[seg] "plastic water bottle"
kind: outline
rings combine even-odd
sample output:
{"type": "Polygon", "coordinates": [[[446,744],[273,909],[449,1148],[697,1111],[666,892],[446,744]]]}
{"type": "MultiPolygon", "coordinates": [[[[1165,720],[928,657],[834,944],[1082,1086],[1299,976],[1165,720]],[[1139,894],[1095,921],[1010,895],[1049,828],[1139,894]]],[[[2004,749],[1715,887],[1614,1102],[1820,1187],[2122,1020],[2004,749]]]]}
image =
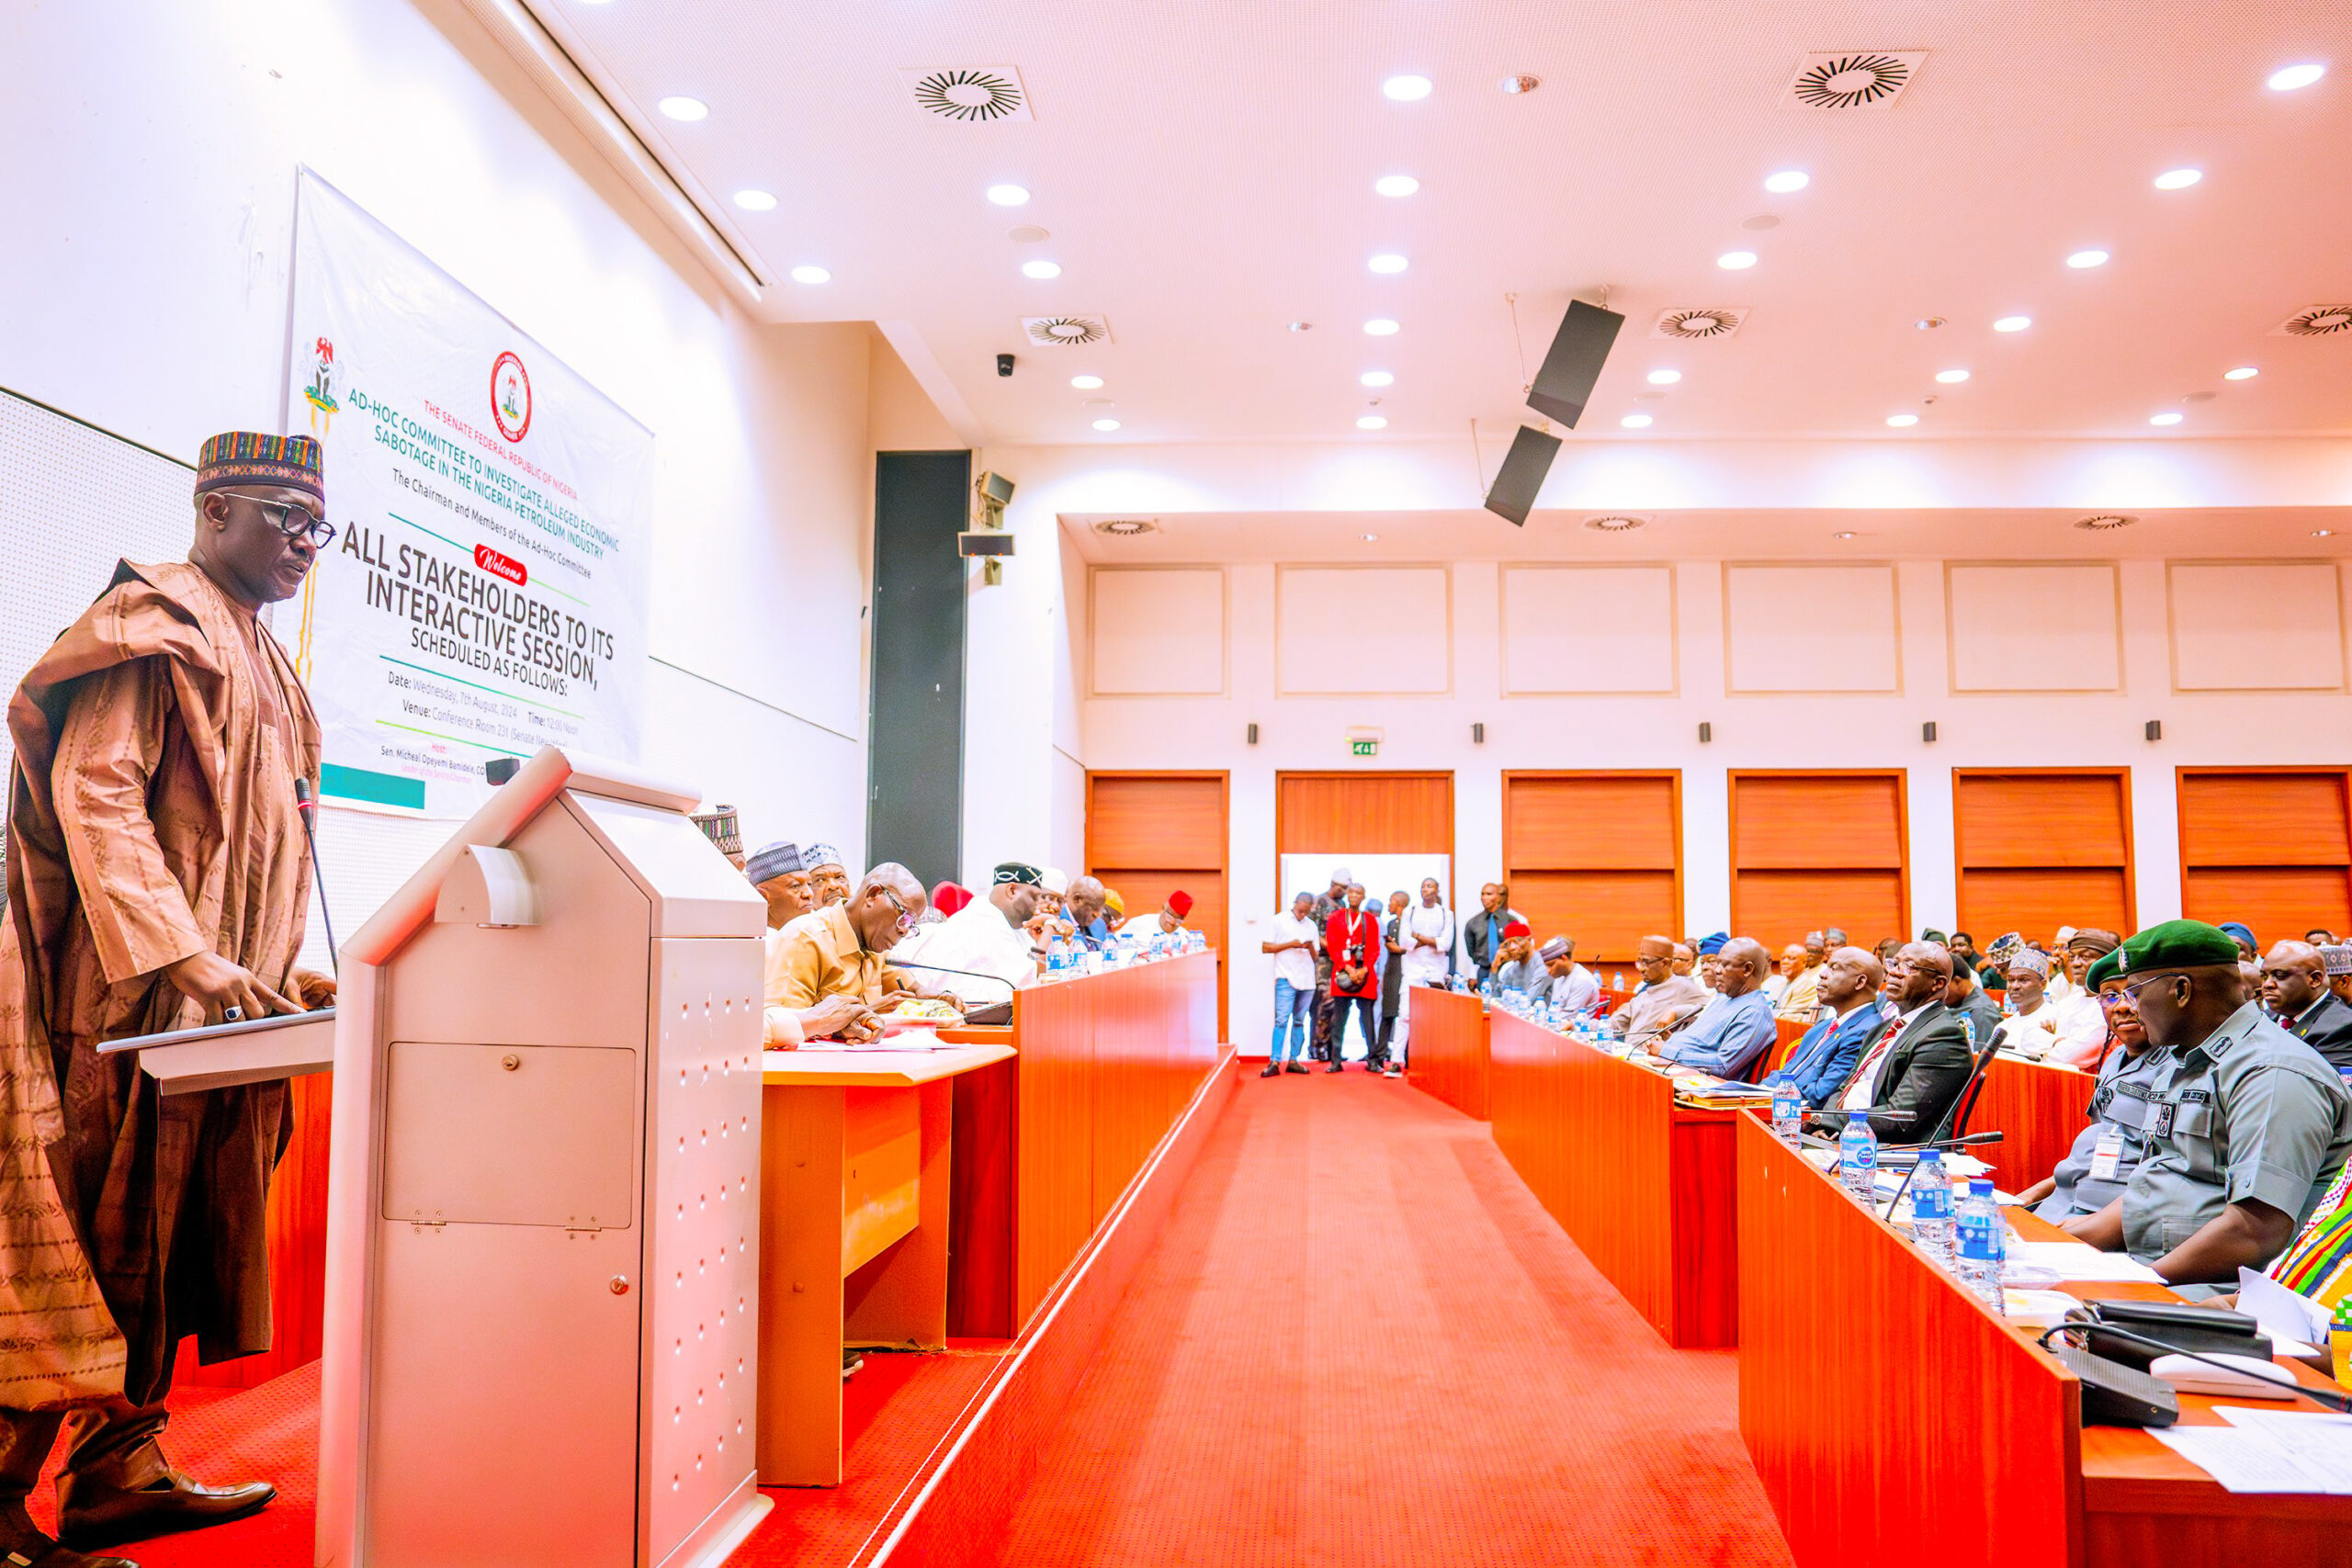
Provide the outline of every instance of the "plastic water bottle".
{"type": "Polygon", "coordinates": [[[1622,970],[1616,970],[1611,972],[1611,991],[1623,991],[1624,987],[1624,981],[1622,970]]]}
{"type": "Polygon", "coordinates": [[[1804,1106],[1803,1098],[1792,1080],[1782,1077],[1774,1082],[1771,1102],[1771,1124],[1775,1134],[1792,1144],[1798,1140],[1804,1106]]]}
{"type": "Polygon", "coordinates": [[[1914,1239],[1919,1248],[1941,1265],[1950,1267],[1952,1254],[1953,1202],[1950,1185],[1938,1151],[1930,1150],[1921,1152],[1910,1188],[1914,1239]]]}
{"type": "Polygon", "coordinates": [[[1867,1203],[1874,1202],[1878,1149],[1877,1141],[1865,1114],[1849,1114],[1839,1143],[1838,1173],[1841,1184],[1860,1201],[1867,1203]]]}
{"type": "Polygon", "coordinates": [[[1495,996],[1495,988],[1491,975],[1480,980],[1478,991],[1482,998],[1491,1001],[1495,996]]]}
{"type": "Polygon", "coordinates": [[[1956,1212],[1957,1250],[1953,1268],[1964,1284],[1996,1312],[2005,1311],[2000,1280],[2005,1251],[2007,1225],[1993,1197],[1993,1183],[1988,1179],[1973,1179],[1956,1212]]]}

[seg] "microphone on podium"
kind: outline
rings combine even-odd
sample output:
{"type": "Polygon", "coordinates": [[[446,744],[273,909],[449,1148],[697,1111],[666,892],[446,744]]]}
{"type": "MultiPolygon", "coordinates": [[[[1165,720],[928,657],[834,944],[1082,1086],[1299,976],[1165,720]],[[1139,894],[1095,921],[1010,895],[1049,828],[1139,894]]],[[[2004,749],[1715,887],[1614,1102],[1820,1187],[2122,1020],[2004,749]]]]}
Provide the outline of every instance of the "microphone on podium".
{"type": "Polygon", "coordinates": [[[928,972],[950,974],[982,979],[1005,987],[1008,992],[1008,1002],[1017,996],[1018,988],[1012,982],[1001,976],[986,973],[896,959],[886,953],[881,955],[885,965],[889,968],[923,970],[928,972]]]}
{"type": "Polygon", "coordinates": [[[314,879],[318,893],[322,921],[330,953],[331,966],[339,977],[339,960],[323,880],[323,871],[316,842],[314,826],[317,806],[307,778],[298,776],[294,782],[294,792],[300,818],[302,823],[313,866],[314,879]]]}

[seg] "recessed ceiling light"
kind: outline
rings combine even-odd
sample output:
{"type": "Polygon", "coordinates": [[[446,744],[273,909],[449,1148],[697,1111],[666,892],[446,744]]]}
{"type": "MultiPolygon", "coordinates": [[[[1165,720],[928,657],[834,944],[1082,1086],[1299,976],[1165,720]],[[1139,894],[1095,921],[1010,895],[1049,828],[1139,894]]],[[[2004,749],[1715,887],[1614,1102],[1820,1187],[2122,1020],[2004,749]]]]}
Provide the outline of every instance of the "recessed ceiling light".
{"type": "Polygon", "coordinates": [[[1809,175],[1802,171],[1787,170],[1769,175],[1763,183],[1768,191],[1782,194],[1792,193],[1804,189],[1809,184],[1809,175]]]}
{"type": "Polygon", "coordinates": [[[1090,374],[1082,374],[1071,378],[1069,384],[1076,389],[1085,390],[1098,389],[1104,385],[1102,378],[1090,374]]]}
{"type": "Polygon", "coordinates": [[[1042,280],[1054,278],[1060,276],[1062,269],[1058,263],[1040,258],[1023,262],[1021,267],[1022,274],[1029,278],[1042,280]]]}
{"type": "Polygon", "coordinates": [[[1398,274],[1406,271],[1408,265],[1407,256],[1391,253],[1376,254],[1371,257],[1368,262],[1369,269],[1375,274],[1389,275],[1398,274]]]}
{"type": "Polygon", "coordinates": [[[1645,378],[1653,385],[1670,385],[1679,382],[1682,378],[1682,372],[1668,367],[1650,371],[1645,378]]]}
{"type": "Polygon", "coordinates": [[[747,211],[763,212],[774,210],[778,205],[777,197],[771,193],[762,190],[746,188],[736,192],[732,199],[738,207],[747,211]]]}
{"type": "Polygon", "coordinates": [[[2068,267],[2079,269],[2091,268],[2105,265],[2109,260],[2109,253],[2104,250],[2093,248],[2072,253],[2065,259],[2068,267]]]}
{"type": "Polygon", "coordinates": [[[1360,384],[1368,388],[1383,388],[1392,385],[1395,379],[1393,373],[1383,370],[1370,370],[1362,374],[1359,378],[1360,384]]]}
{"type": "Polygon", "coordinates": [[[1382,318],[1368,320],[1363,325],[1363,330],[1368,335],[1382,336],[1392,335],[1399,332],[1399,323],[1393,320],[1382,318]]]}
{"type": "Polygon", "coordinates": [[[1717,262],[1719,267],[1728,270],[1741,270],[1752,267],[1756,265],[1758,258],[1755,253],[1744,251],[1734,251],[1719,255],[1717,262]]]}
{"type": "Polygon", "coordinates": [[[1652,415],[1637,412],[1624,415],[1621,419],[1621,426],[1631,429],[1648,428],[1653,423],[1652,415]]]}
{"type": "Polygon", "coordinates": [[[1285,324],[1285,331],[1295,333],[1303,333],[1313,330],[1313,323],[1303,320],[1294,320],[1285,324]]]}
{"type": "Polygon", "coordinates": [[[1505,95],[1521,96],[1532,93],[1542,85],[1542,78],[1530,74],[1516,74],[1501,78],[1497,85],[1505,95]]]}
{"type": "Polygon", "coordinates": [[[1427,77],[1412,74],[1401,74],[1389,78],[1384,82],[1382,89],[1385,96],[1394,101],[1404,102],[1417,101],[1428,96],[1432,92],[1432,84],[1427,77]]]}
{"type": "Polygon", "coordinates": [[[1971,372],[1963,368],[1953,368],[1937,372],[1934,378],[1937,382],[1944,384],[1958,384],[1967,381],[1970,378],[1971,372]]]}
{"type": "Polygon", "coordinates": [[[792,268],[789,275],[795,282],[808,285],[823,284],[830,281],[832,276],[826,268],[814,265],[799,265],[792,268]]]}
{"type": "Polygon", "coordinates": [[[1833,537],[1839,540],[1849,540],[1858,536],[1854,531],[1838,531],[1834,534],[1833,537]]]}
{"type": "Polygon", "coordinates": [[[2333,536],[2335,531],[2328,528],[2312,530],[2312,537],[2328,537],[2333,536]]]}
{"type": "Polygon", "coordinates": [[[2274,91],[2292,91],[2307,86],[2320,80],[2325,73],[2325,66],[2316,63],[2302,63],[2280,69],[2267,78],[2267,86],[2274,91]]]}
{"type": "Polygon", "coordinates": [[[2202,177],[2201,170],[2194,168],[2179,168],[2164,172],[2155,177],[2154,183],[2156,188],[2163,190],[2174,190],[2186,188],[2199,183],[2202,177]]]}
{"type": "Polygon", "coordinates": [[[1919,415],[1908,413],[1899,413],[1886,417],[1885,423],[1892,427],[1903,428],[1915,425],[1918,423],[1919,415]]]}
{"type": "Polygon", "coordinates": [[[2026,330],[2031,325],[2031,318],[2024,315],[2013,315],[1997,319],[1993,324],[1994,330],[2002,333],[2015,333],[2026,330]]]}
{"type": "Polygon", "coordinates": [[[1007,239],[1016,243],[1039,243],[1050,238],[1050,231],[1042,227],[1032,225],[1021,225],[1007,231],[1007,239]]]}
{"type": "Polygon", "coordinates": [[[1099,432],[1111,432],[1120,430],[1121,423],[1114,418],[1103,417],[1092,421],[1091,428],[1099,432]]]}
{"type": "Polygon", "coordinates": [[[2184,415],[2177,412],[2163,412],[2151,416],[2149,422],[2152,425],[2165,426],[2177,424],[2182,422],[2184,415]]]}
{"type": "Polygon", "coordinates": [[[1368,532],[1360,535],[1360,539],[1366,543],[1374,543],[1378,541],[1379,534],[1368,532]]]}
{"type": "Polygon", "coordinates": [[[1370,431],[1385,428],[1388,423],[1385,417],[1375,414],[1368,414],[1358,417],[1355,423],[1358,429],[1370,431]]]}
{"type": "Polygon", "coordinates": [[[700,121],[707,117],[709,111],[707,103],[690,96],[674,96],[662,98],[657,105],[661,112],[668,118],[684,122],[700,121]]]}
{"type": "Polygon", "coordinates": [[[988,200],[996,205],[1006,207],[1015,207],[1026,204],[1032,197],[1029,190],[1018,185],[1006,183],[993,185],[988,187],[985,193],[988,200]]]}
{"type": "Polygon", "coordinates": [[[1375,181],[1374,188],[1376,193],[1384,197],[1407,197],[1416,193],[1419,187],[1419,182],[1416,177],[1407,175],[1389,175],[1375,181]]]}
{"type": "Polygon", "coordinates": [[[2236,381],[2253,378],[2259,374],[2258,368],[2251,367],[2241,367],[2226,371],[2223,379],[2236,381]]]}

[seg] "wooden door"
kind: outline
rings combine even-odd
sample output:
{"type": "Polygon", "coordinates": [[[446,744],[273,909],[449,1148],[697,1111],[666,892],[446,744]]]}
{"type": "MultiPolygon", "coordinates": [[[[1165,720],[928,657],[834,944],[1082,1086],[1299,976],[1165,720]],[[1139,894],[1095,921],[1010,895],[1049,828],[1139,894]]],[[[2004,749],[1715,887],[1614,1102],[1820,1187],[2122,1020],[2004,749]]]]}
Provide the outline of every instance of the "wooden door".
{"type": "Polygon", "coordinates": [[[1954,817],[1958,923],[1982,948],[2007,931],[2047,943],[2060,926],[2104,929],[2127,936],[2134,927],[2136,911],[2128,769],[1954,769],[1954,817]]]}
{"type": "Polygon", "coordinates": [[[1905,777],[1902,770],[1734,771],[1729,773],[1733,934],[1753,937],[1774,953],[1817,929],[1842,927],[1855,944],[1868,948],[1884,937],[1909,937],[1905,777]]]}
{"type": "Polygon", "coordinates": [[[1506,772],[1503,776],[1502,849],[1512,906],[1525,915],[1539,942],[1559,933],[1574,939],[1577,958],[1589,964],[1630,962],[1644,934],[1679,934],[1682,929],[1680,772],[1506,772]]]}
{"type": "Polygon", "coordinates": [[[2352,928],[2352,808],[2347,808],[2347,771],[2341,768],[2182,768],[2177,772],[2185,916],[2210,922],[2234,920],[2249,925],[2265,951],[2278,939],[2300,940],[2308,929],[2322,926],[2341,938],[2352,928]]]}
{"type": "Polygon", "coordinates": [[[1129,916],[1145,931],[1152,930],[1152,917],[1173,891],[1182,890],[1194,901],[1185,923],[1202,933],[1218,958],[1219,1039],[1225,1038],[1225,957],[1228,934],[1227,863],[1229,778],[1226,772],[1090,772],[1087,778],[1086,871],[1120,893],[1129,916]]]}

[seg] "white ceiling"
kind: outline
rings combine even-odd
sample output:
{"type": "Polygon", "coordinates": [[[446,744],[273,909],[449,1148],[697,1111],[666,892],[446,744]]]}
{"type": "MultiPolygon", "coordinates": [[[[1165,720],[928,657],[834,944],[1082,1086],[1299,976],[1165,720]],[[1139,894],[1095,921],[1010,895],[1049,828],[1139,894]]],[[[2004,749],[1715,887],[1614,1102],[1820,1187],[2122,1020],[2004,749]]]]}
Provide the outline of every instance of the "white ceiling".
{"type": "Polygon", "coordinates": [[[1998,434],[2145,435],[2158,410],[2186,412],[2172,436],[2352,432],[2352,333],[2317,342],[2268,335],[2293,310],[2352,299],[2352,6],[2312,0],[2216,8],[2187,0],[1971,0],[1970,4],[1605,5],[1581,0],[1274,0],[1217,5],[933,0],[790,6],[741,0],[530,0],[537,13],[765,276],[775,319],[907,322],[993,443],[1381,440],[1519,418],[1521,373],[1504,294],[1518,294],[1519,339],[1532,368],[1573,291],[1630,315],[1577,441],[1769,435],[1889,435],[1887,414],[1921,413],[1907,439],[1998,434]],[[1803,54],[1848,48],[1930,51],[1912,87],[1891,107],[1831,114],[1778,107],[1803,54]],[[951,124],[915,107],[901,67],[1017,65],[1035,121],[951,124]],[[1652,341],[1648,322],[1662,308],[1749,306],[1739,337],[1696,345],[1652,341]],[[1025,346],[1020,316],[1103,312],[1116,341],[1080,350],[1025,346]],[[2301,93],[2266,91],[2269,72],[2308,59],[2335,69],[2301,93]],[[1434,79],[1427,101],[1389,103],[1380,81],[1406,70],[1434,79]],[[707,100],[709,118],[678,125],[651,109],[672,93],[707,100]],[[1781,167],[1813,175],[1804,193],[1768,196],[1760,181],[1781,167]],[[2157,192],[2154,175],[2184,164],[2206,172],[2193,189],[2157,192]],[[1028,207],[995,208],[981,192],[997,180],[1030,187],[1028,207]],[[741,213],[727,198],[745,186],[775,193],[775,212],[741,213]],[[1379,197],[1374,178],[1401,171],[1423,181],[1416,197],[1379,197]],[[1114,399],[1118,434],[1095,435],[1086,397],[1114,399]],[[1411,259],[1403,276],[1373,276],[1365,258],[1393,249],[1411,259]],[[1043,254],[1066,269],[1049,283],[1023,278],[1018,263],[1043,254]],[[2071,271],[2063,258],[2090,245],[2113,253],[2106,267],[2071,271]],[[1358,436],[1352,422],[1376,396],[1389,431],[1358,436]],[[1544,78],[1534,95],[1507,97],[1496,82],[1519,72],[1544,78]],[[1647,402],[1645,372],[1663,366],[1685,378],[1647,402]],[[783,280],[807,262],[833,274],[817,288],[783,280]],[[1713,265],[1735,247],[1761,256],[1746,273],[1713,265]],[[1357,373],[1393,369],[1396,386],[1366,393],[1357,373]],[[1359,331],[1375,314],[1404,323],[1386,340],[1359,331]],[[1993,319],[2030,314],[2030,332],[1995,334],[1993,319]],[[1080,368],[1106,378],[1100,393],[1067,386],[1080,368]],[[1021,223],[1051,231],[1042,244],[1006,238],[1021,223]],[[1640,434],[1617,424],[1637,407],[1657,419],[1640,434]],[[1021,356],[1011,380],[993,374],[1000,350],[1021,356]],[[1958,388],[1930,379],[1946,367],[1974,373],[1958,388]]]}

